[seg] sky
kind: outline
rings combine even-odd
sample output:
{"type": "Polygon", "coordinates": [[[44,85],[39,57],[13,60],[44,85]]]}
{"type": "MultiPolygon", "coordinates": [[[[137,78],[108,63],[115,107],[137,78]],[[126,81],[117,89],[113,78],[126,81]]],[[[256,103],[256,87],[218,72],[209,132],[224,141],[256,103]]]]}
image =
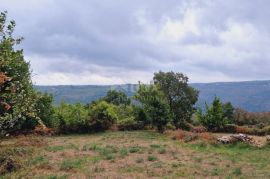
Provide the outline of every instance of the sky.
{"type": "Polygon", "coordinates": [[[190,82],[244,81],[253,80],[270,80],[270,0],[264,0],[123,0],[0,0],[0,11],[8,10],[8,19],[15,19],[16,25],[15,36],[22,36],[26,39],[18,48],[24,49],[25,60],[31,62],[33,84],[42,85],[98,85],[136,83],[140,81],[146,83],[152,79],[154,72],[167,71],[182,72],[189,77],[190,82]]]}

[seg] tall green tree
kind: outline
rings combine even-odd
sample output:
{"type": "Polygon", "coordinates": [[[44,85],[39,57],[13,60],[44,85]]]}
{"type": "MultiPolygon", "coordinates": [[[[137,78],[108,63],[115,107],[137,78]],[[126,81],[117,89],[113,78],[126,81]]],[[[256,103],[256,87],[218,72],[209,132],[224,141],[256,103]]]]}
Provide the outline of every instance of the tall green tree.
{"type": "Polygon", "coordinates": [[[152,125],[155,126],[160,133],[163,133],[165,129],[166,124],[170,121],[170,115],[169,106],[162,91],[158,90],[158,88],[154,85],[147,85],[139,84],[139,89],[135,95],[135,99],[139,101],[143,106],[143,107],[150,118],[152,125]]]}
{"type": "Polygon", "coordinates": [[[181,73],[168,72],[164,72],[160,71],[160,72],[154,74],[154,84],[158,86],[158,87],[164,94],[168,102],[170,108],[170,112],[173,120],[173,124],[174,124],[176,128],[183,128],[187,127],[187,123],[190,122],[191,117],[195,110],[194,106],[197,101],[199,92],[193,88],[188,85],[188,77],[181,73]]]}
{"type": "Polygon", "coordinates": [[[110,90],[106,93],[108,94],[102,99],[109,103],[111,103],[115,105],[129,105],[131,102],[127,95],[122,91],[110,90]]]}
{"type": "Polygon", "coordinates": [[[203,114],[202,110],[198,110],[197,115],[201,123],[211,131],[216,131],[221,129],[227,124],[232,122],[233,114],[233,106],[229,103],[223,104],[218,97],[215,97],[213,101],[211,106],[207,106],[209,105],[205,104],[205,111],[203,114]]]}
{"type": "Polygon", "coordinates": [[[2,76],[0,82],[0,136],[10,132],[21,129],[22,125],[28,120],[31,119],[36,118],[35,103],[36,98],[36,94],[32,86],[29,65],[24,59],[23,50],[16,50],[14,45],[21,44],[22,38],[13,38],[13,32],[16,25],[14,20],[7,22],[7,12],[2,12],[0,15],[0,76],[2,76]]]}
{"type": "Polygon", "coordinates": [[[229,122],[233,122],[234,114],[235,109],[234,108],[232,104],[230,103],[232,102],[226,102],[228,103],[223,103],[222,106],[224,113],[224,117],[227,118],[228,123],[229,122]]]}

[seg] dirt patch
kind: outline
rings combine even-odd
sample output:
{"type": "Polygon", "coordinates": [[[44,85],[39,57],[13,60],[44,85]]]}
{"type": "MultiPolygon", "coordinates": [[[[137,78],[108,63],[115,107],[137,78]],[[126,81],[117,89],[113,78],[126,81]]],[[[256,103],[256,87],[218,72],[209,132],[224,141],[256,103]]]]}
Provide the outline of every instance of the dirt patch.
{"type": "Polygon", "coordinates": [[[8,173],[9,173],[16,170],[20,168],[20,164],[16,161],[10,157],[6,156],[7,157],[0,156],[0,175],[2,175],[8,173]]]}
{"type": "Polygon", "coordinates": [[[45,139],[45,138],[37,136],[22,136],[18,138],[16,143],[15,144],[15,145],[20,146],[24,146],[39,147],[45,146],[47,143],[45,139]]]}

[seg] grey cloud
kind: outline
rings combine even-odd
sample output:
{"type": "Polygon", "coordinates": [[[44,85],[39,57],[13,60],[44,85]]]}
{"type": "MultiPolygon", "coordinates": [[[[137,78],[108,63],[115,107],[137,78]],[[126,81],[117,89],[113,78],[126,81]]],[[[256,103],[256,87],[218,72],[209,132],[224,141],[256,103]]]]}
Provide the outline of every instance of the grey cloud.
{"type": "MultiPolygon", "coordinates": [[[[144,80],[149,80],[149,74],[159,70],[169,70],[182,71],[202,82],[212,79],[203,72],[208,71],[212,75],[216,73],[224,74],[226,78],[218,80],[243,80],[266,79],[270,74],[267,70],[270,66],[270,24],[268,20],[270,13],[268,9],[270,2],[266,0],[241,0],[237,1],[233,0],[207,0],[203,1],[195,0],[170,0],[166,1],[160,0],[140,0],[136,1],[128,0],[80,0],[76,1],[58,0],[42,0],[38,1],[30,0],[26,3],[19,0],[0,0],[0,10],[8,10],[10,18],[16,19],[17,25],[16,34],[24,36],[25,40],[21,47],[25,49],[25,54],[31,60],[35,74],[42,75],[53,73],[72,74],[89,72],[96,75],[126,80],[130,78],[132,83],[139,79],[128,76],[122,77],[125,73],[129,75],[141,73],[147,74],[144,80]],[[248,33],[248,38],[241,37],[236,33],[248,33]],[[240,28],[246,25],[251,29],[240,28]],[[251,39],[245,43],[247,38],[251,39]],[[236,29],[232,29],[234,24],[236,29]],[[204,73],[197,77],[199,73],[204,73]]],[[[41,85],[44,81],[36,81],[41,85]]],[[[89,80],[89,84],[95,83],[89,80]]]]}

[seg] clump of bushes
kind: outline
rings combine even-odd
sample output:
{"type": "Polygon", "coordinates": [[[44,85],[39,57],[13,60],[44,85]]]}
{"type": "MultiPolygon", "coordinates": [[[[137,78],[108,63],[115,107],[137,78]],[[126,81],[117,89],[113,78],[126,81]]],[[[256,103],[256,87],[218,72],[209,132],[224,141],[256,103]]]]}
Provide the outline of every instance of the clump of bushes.
{"type": "Polygon", "coordinates": [[[239,108],[237,108],[236,110],[235,108],[233,119],[234,117],[234,123],[241,126],[246,125],[252,126],[256,125],[259,128],[261,128],[265,126],[270,125],[270,112],[249,112],[239,108]]]}
{"type": "Polygon", "coordinates": [[[221,130],[226,126],[224,125],[232,123],[233,119],[233,110],[234,110],[231,104],[229,103],[224,104],[220,101],[218,97],[215,97],[213,101],[211,106],[207,106],[209,105],[205,104],[205,112],[202,112],[202,110],[200,108],[197,113],[198,118],[202,125],[203,125],[210,131],[219,131],[221,130]]]}
{"type": "Polygon", "coordinates": [[[86,107],[81,104],[77,104],[73,105],[62,102],[57,108],[56,106],[56,116],[57,117],[50,119],[55,121],[53,121],[49,122],[52,123],[55,125],[54,127],[58,128],[59,132],[63,133],[67,133],[78,132],[78,133],[86,131],[88,127],[88,119],[89,121],[88,113],[89,113],[86,107]]]}
{"type": "Polygon", "coordinates": [[[188,131],[180,130],[176,130],[169,133],[169,135],[173,137],[171,138],[175,140],[180,140],[186,142],[190,142],[196,140],[201,140],[209,142],[214,143],[216,140],[213,134],[206,132],[200,133],[196,133],[188,131]]]}
{"type": "Polygon", "coordinates": [[[118,118],[116,113],[115,110],[114,106],[110,104],[105,101],[100,101],[100,102],[94,105],[90,108],[90,113],[89,118],[90,116],[89,124],[93,130],[98,131],[103,131],[107,129],[111,126],[116,122],[118,118]]]}
{"type": "Polygon", "coordinates": [[[80,104],[70,105],[72,104],[67,104],[63,102],[56,108],[56,114],[51,123],[55,124],[54,128],[57,128],[60,133],[74,133],[92,132],[103,131],[107,129],[113,125],[117,120],[117,115],[115,111],[115,106],[104,101],[99,101],[89,106],[84,105],[80,104]]]}

